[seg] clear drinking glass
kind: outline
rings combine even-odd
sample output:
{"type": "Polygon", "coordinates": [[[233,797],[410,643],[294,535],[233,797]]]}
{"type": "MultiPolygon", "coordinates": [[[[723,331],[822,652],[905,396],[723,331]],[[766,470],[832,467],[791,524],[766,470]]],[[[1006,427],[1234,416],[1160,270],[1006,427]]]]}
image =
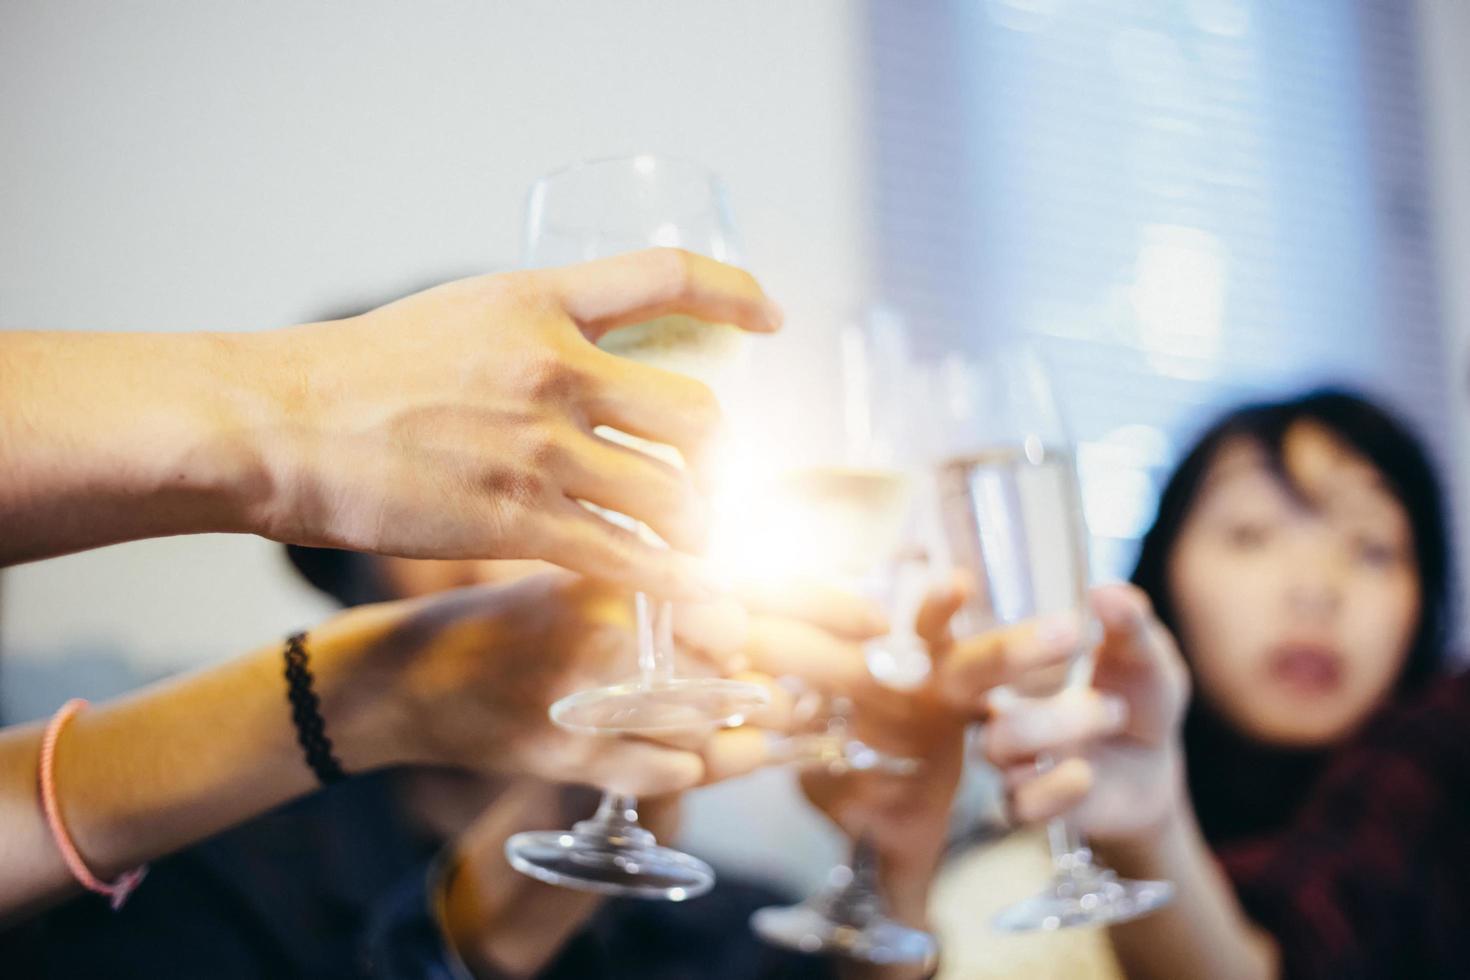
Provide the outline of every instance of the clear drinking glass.
{"type": "MultiPolygon", "coordinates": [[[[545,176],[533,185],[528,198],[523,260],[529,268],[562,265],[657,246],[678,247],[730,263],[739,260],[723,183],[700,164],[650,154],[579,163],[545,176]]],[[[639,674],[628,682],[572,694],[551,705],[553,722],[572,731],[606,736],[692,732],[739,724],[749,712],[768,703],[770,695],[759,685],[712,677],[675,677],[670,605],[640,593],[636,597],[639,674]]],[[[568,831],[521,833],[507,841],[506,856],[515,869],[546,882],[609,894],[681,900],[701,894],[713,886],[714,874],[705,862],[656,843],[652,835],[639,826],[635,799],[608,793],[595,815],[568,831]]],[[[610,331],[598,344],[607,351],[699,378],[719,391],[732,371],[744,338],[734,325],[705,323],[686,316],[667,316],[610,331]]],[[[601,427],[595,434],[678,464],[677,452],[601,427]]],[[[661,544],[651,531],[618,514],[597,510],[602,516],[661,544]]]]}
{"type": "MultiPolygon", "coordinates": [[[[786,540],[772,547],[798,557],[805,573],[847,584],[878,601],[891,621],[891,633],[868,642],[865,651],[870,672],[880,682],[902,687],[921,683],[929,672],[928,650],[911,628],[925,584],[927,562],[915,534],[916,477],[906,442],[911,422],[909,386],[913,380],[901,321],[890,315],[875,313],[839,331],[835,365],[826,365],[841,381],[838,449],[827,464],[805,467],[788,474],[778,485],[776,499],[785,502],[785,517],[771,522],[786,540]]],[[[930,960],[938,948],[934,936],[889,919],[878,887],[877,855],[867,839],[859,836],[846,863],[832,869],[823,887],[799,905],[761,908],[751,918],[752,929],[767,942],[809,953],[826,952],[877,964],[930,960]]],[[[923,761],[891,756],[851,735],[845,708],[832,711],[821,734],[794,737],[797,763],[824,766],[832,773],[875,771],[897,776],[912,774],[923,761]]]]}
{"type": "MultiPolygon", "coordinates": [[[[976,593],[957,618],[957,632],[972,633],[1041,617],[1074,618],[1083,641],[1070,661],[1058,669],[1038,673],[1000,692],[1000,696],[1045,698],[1068,686],[1089,684],[1096,628],[1087,611],[1088,542],[1072,447],[1040,355],[1033,349],[1015,344],[980,360],[951,355],[930,375],[930,391],[940,515],[950,559],[975,577],[976,593]]],[[[1065,818],[1048,825],[1054,876],[1043,892],[1003,911],[993,923],[1000,931],[1023,932],[1127,921],[1159,908],[1173,896],[1168,882],[1124,880],[1096,863],[1090,850],[1065,818]]]]}

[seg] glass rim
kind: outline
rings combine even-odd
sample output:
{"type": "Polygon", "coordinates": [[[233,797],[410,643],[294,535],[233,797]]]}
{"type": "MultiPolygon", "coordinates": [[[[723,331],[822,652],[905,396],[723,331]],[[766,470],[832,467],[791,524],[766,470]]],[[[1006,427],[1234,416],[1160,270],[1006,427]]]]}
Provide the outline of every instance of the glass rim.
{"type": "MultiPolygon", "coordinates": [[[[656,175],[662,167],[703,187],[709,198],[705,205],[721,216],[726,232],[723,253],[710,255],[719,261],[739,263],[743,250],[729,217],[730,199],[728,185],[712,168],[695,159],[671,154],[637,153],[576,160],[543,174],[530,183],[524,198],[520,266],[536,267],[540,264],[527,261],[531,248],[533,222],[539,222],[542,231],[574,235],[585,233],[588,229],[581,224],[547,216],[548,201],[559,181],[604,170],[611,173],[615,164],[636,169],[638,161],[650,161],[645,176],[656,175]]],[[[646,247],[658,247],[651,241],[646,247]]]]}
{"type": "Polygon", "coordinates": [[[615,164],[626,164],[641,160],[648,160],[656,164],[670,164],[699,173],[714,186],[723,190],[724,182],[712,168],[696,159],[682,155],[653,152],[636,152],[579,159],[556,167],[540,175],[531,184],[532,190],[543,184],[560,177],[569,176],[582,171],[600,169],[615,164]]]}

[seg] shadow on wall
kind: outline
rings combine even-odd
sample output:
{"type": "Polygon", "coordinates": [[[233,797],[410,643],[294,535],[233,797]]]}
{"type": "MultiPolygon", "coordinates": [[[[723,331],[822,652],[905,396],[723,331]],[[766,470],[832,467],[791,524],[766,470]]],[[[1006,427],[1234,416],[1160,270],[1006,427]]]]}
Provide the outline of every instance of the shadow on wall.
{"type": "Polygon", "coordinates": [[[81,697],[96,701],[116,697],[175,672],[162,667],[145,668],[135,664],[122,648],[108,649],[95,645],[62,649],[44,660],[9,656],[0,661],[0,724],[22,723],[46,717],[71,697],[81,697]]]}

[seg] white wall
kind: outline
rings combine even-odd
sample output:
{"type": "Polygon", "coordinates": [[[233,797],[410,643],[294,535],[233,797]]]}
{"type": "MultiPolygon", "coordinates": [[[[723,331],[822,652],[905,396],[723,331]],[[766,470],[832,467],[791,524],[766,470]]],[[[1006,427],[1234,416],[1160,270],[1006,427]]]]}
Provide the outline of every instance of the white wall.
{"type": "MultiPolygon", "coordinates": [[[[1470,488],[1470,59],[1465,56],[1470,43],[1470,5],[1463,0],[1418,0],[1418,18],[1429,145],[1442,314],[1445,318],[1451,393],[1455,396],[1456,478],[1453,484],[1462,495],[1470,488]]],[[[1470,581],[1470,500],[1459,499],[1459,551],[1462,583],[1470,581]]],[[[1470,637],[1470,624],[1462,623],[1462,635],[1470,637]]],[[[1470,610],[1462,610],[1462,619],[1470,619],[1470,610]]]]}
{"type": "MultiPolygon", "coordinates": [[[[186,330],[265,328],[384,298],[432,280],[514,263],[523,190],[540,172],[579,158],[652,149],[701,159],[727,178],[751,264],[788,308],[792,324],[844,301],[865,268],[858,4],[767,0],[398,3],[261,0],[247,4],[11,0],[0,6],[0,314],[2,327],[186,330]]],[[[7,571],[1,615],[9,715],[47,709],[71,690],[104,695],[114,679],[82,670],[69,691],[26,691],[27,666],[67,655],[119,656],[145,672],[210,662],[311,621],[325,608],[289,579],[275,547],[252,539],[214,537],[128,545],[7,571]]],[[[814,824],[784,830],[765,807],[719,797],[696,803],[694,823],[725,813],[701,844],[741,838],[754,861],[773,860],[768,838],[793,834],[813,865],[814,824]]]]}

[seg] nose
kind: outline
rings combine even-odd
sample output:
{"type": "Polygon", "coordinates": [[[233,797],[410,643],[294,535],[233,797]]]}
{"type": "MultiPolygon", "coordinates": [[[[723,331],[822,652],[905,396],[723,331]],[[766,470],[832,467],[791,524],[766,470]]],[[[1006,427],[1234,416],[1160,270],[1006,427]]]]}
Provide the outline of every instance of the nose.
{"type": "Polygon", "coordinates": [[[1341,553],[1335,542],[1328,540],[1328,535],[1305,534],[1292,553],[1290,573],[1287,580],[1287,601],[1293,612],[1317,618],[1330,617],[1338,611],[1342,601],[1343,591],[1341,553]]]}

